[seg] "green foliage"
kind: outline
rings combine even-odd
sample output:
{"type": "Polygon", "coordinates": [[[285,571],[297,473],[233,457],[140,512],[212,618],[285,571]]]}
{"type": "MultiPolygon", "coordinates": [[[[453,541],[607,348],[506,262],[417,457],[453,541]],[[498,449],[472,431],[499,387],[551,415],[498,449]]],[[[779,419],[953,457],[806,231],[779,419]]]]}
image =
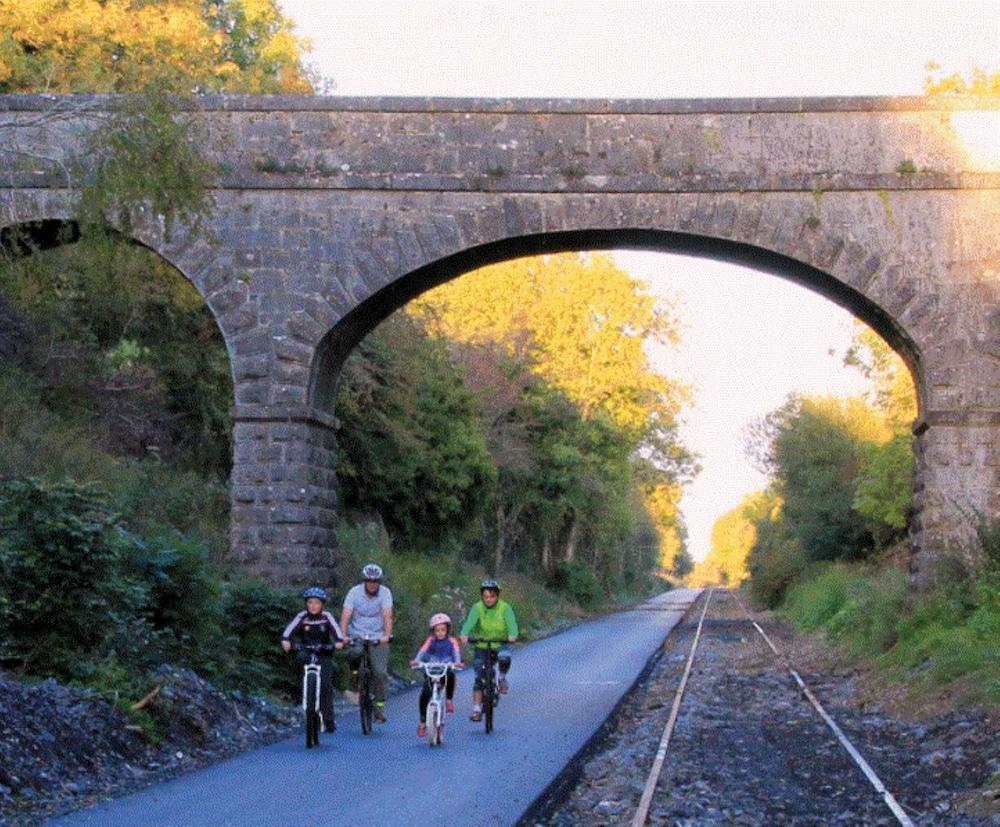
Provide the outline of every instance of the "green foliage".
{"type": "Polygon", "coordinates": [[[750,592],[755,602],[768,608],[777,608],[790,585],[799,579],[808,566],[808,561],[797,538],[790,533],[787,522],[778,515],[757,522],[757,539],[748,557],[748,566],[751,578],[749,584],[750,592]]]}
{"type": "Polygon", "coordinates": [[[984,564],[975,569],[958,556],[939,558],[934,587],[927,593],[909,593],[906,573],[893,564],[836,564],[812,569],[790,588],[782,608],[796,625],[805,629],[822,629],[845,646],[848,655],[873,663],[877,673],[906,686],[910,696],[918,697],[953,684],[958,686],[965,701],[1000,706],[1000,651],[995,644],[1000,635],[1000,567],[995,566],[1000,520],[978,525],[979,536],[984,539],[984,564]]]}
{"type": "Polygon", "coordinates": [[[899,632],[899,621],[907,601],[908,594],[906,574],[895,566],[875,567],[855,564],[851,565],[841,563],[825,566],[809,574],[789,589],[782,608],[799,628],[812,630],[825,627],[831,636],[843,641],[851,652],[859,656],[877,654],[887,650],[896,642],[899,632]]]}
{"type": "Polygon", "coordinates": [[[778,469],[779,491],[784,500],[784,516],[808,559],[817,561],[866,557],[872,548],[874,542],[853,510],[855,482],[861,463],[861,442],[852,430],[843,410],[836,405],[805,399],[790,408],[773,443],[774,461],[778,469]]]}
{"type": "Polygon", "coordinates": [[[417,550],[456,551],[486,503],[496,476],[479,424],[478,406],[449,359],[442,343],[426,338],[417,325],[404,316],[395,316],[366,339],[344,367],[336,411],[340,421],[338,477],[346,506],[364,513],[379,513],[398,546],[417,550]]]}
{"type": "Polygon", "coordinates": [[[910,432],[901,432],[884,444],[869,444],[861,446],[861,467],[856,480],[852,507],[860,515],[864,517],[878,544],[884,547],[900,537],[907,527],[912,500],[912,482],[914,465],[913,438],[910,432]]]}
{"type": "Polygon", "coordinates": [[[116,236],[99,233],[86,236],[78,243],[16,259],[0,258],[0,289],[32,325],[21,369],[32,374],[31,385],[41,406],[83,425],[101,419],[108,431],[99,443],[141,457],[152,451],[182,468],[203,470],[224,479],[228,474],[231,456],[229,410],[233,402],[228,356],[216,323],[196,290],[181,274],[157,256],[116,236]]]}
{"type": "Polygon", "coordinates": [[[603,591],[593,571],[586,565],[578,561],[574,561],[570,563],[561,562],[557,565],[548,582],[549,587],[557,591],[565,593],[569,596],[579,605],[588,610],[595,609],[604,596],[603,591]]]}
{"type": "Polygon", "coordinates": [[[855,578],[854,570],[843,564],[827,564],[815,570],[812,577],[807,577],[789,589],[785,596],[782,608],[799,628],[811,631],[825,625],[842,610],[849,600],[851,585],[855,578]]]}
{"type": "Polygon", "coordinates": [[[228,686],[255,692],[264,691],[294,699],[301,690],[301,677],[291,661],[279,647],[281,631],[301,608],[301,600],[298,592],[277,590],[258,580],[249,579],[230,582],[225,585],[222,609],[225,633],[232,638],[236,645],[224,672],[228,686]]]}
{"type": "Polygon", "coordinates": [[[152,85],[141,96],[125,98],[116,104],[117,109],[88,134],[85,150],[77,162],[82,183],[76,212],[82,225],[100,230],[112,222],[120,232],[130,236],[142,211],[149,211],[168,239],[175,224],[181,223],[196,233],[212,211],[207,186],[216,173],[215,165],[202,156],[194,140],[194,122],[162,88],[152,85]]]}
{"type": "Polygon", "coordinates": [[[4,623],[3,656],[36,673],[57,675],[67,679],[85,677],[84,659],[97,663],[118,653],[128,655],[143,642],[147,630],[141,628],[138,611],[146,596],[140,583],[122,576],[121,564],[129,543],[105,497],[92,489],[67,483],[47,487],[31,479],[6,481],[0,485],[0,608],[4,623]]]}
{"type": "Polygon", "coordinates": [[[143,584],[147,596],[139,614],[159,636],[156,647],[158,659],[195,668],[207,675],[218,674],[222,669],[226,652],[219,650],[224,643],[220,576],[209,564],[207,551],[202,543],[177,535],[170,537],[157,536],[147,539],[134,535],[121,569],[128,579],[143,584]]]}

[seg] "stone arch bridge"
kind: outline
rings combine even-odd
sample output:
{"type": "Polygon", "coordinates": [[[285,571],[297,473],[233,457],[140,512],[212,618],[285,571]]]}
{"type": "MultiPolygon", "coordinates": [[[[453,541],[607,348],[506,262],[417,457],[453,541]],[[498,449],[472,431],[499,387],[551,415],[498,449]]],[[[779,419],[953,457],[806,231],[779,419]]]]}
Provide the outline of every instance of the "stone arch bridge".
{"type": "MultiPolygon", "coordinates": [[[[177,267],[201,292],[218,321],[230,353],[235,390],[231,552],[233,561],[282,584],[323,576],[336,557],[335,420],[333,408],[338,371],[349,352],[376,324],[420,292],[476,267],[533,252],[627,247],[674,251],[739,262],[796,281],[845,307],[877,330],[908,362],[919,392],[915,512],[912,523],[915,571],[926,572],[929,559],[968,533],[975,514],[1000,517],[1000,99],[941,101],[918,98],[835,98],[630,101],[596,100],[489,100],[224,97],[205,99],[196,115],[205,149],[221,164],[210,236],[164,239],[155,216],[139,221],[135,236],[177,267]]],[[[62,165],[107,102],[96,98],[0,95],[0,227],[23,224],[39,230],[72,216],[72,194],[62,165]]],[[[718,287],[739,302],[740,283],[718,287]]]]}

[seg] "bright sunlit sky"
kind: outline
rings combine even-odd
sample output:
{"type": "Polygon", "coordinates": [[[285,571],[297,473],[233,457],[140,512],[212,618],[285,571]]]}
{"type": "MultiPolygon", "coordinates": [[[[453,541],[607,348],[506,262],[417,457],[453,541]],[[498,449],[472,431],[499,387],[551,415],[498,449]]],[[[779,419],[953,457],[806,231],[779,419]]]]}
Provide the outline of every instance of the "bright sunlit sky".
{"type": "MultiPolygon", "coordinates": [[[[284,12],[313,44],[311,63],[333,83],[332,94],[352,96],[395,96],[657,98],[860,95],[920,95],[927,61],[934,59],[949,72],[1000,68],[1000,2],[664,2],[636,1],[468,2],[279,0],[284,12]]],[[[775,277],[726,264],[656,253],[620,252],[615,256],[624,269],[649,283],[651,292],[677,300],[685,331],[679,352],[655,354],[659,366],[695,387],[695,405],[686,412],[682,438],[700,456],[703,470],[682,501],[692,555],[698,560],[706,555],[715,518],[736,506],[743,495],[766,485],[742,453],[745,424],[780,405],[790,391],[845,394],[862,389],[859,376],[841,364],[853,328],[851,315],[818,296],[775,277]]]]}

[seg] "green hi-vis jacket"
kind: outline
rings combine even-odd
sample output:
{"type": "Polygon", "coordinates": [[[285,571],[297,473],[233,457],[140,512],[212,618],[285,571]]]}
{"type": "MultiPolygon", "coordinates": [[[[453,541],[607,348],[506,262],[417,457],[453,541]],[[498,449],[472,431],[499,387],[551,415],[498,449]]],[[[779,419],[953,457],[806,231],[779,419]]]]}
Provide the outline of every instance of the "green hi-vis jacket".
{"type": "Polygon", "coordinates": [[[460,635],[503,640],[519,634],[517,622],[512,607],[502,599],[498,599],[493,608],[487,608],[483,601],[479,601],[471,607],[469,613],[461,627],[460,635]]]}

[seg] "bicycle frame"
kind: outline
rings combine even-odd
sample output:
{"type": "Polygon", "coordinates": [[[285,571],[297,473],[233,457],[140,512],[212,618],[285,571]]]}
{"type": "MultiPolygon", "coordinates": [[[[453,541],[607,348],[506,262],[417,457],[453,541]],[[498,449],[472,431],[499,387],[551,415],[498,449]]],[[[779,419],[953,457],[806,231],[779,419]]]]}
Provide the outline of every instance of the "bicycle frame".
{"type": "Polygon", "coordinates": [[[508,642],[505,640],[468,637],[469,644],[485,644],[486,660],[481,670],[482,702],[483,718],[487,735],[492,732],[493,726],[494,708],[499,701],[496,678],[497,654],[498,648],[508,642]]]}
{"type": "Polygon", "coordinates": [[[379,638],[359,637],[362,644],[362,657],[358,668],[359,676],[359,708],[363,735],[369,735],[372,730],[372,724],[374,713],[375,701],[372,682],[373,667],[371,661],[371,647],[381,644],[379,638]]]}
{"type": "Polygon", "coordinates": [[[302,704],[306,743],[307,749],[319,744],[319,733],[323,730],[325,723],[320,708],[321,690],[321,666],[318,661],[318,656],[321,651],[325,651],[325,647],[321,645],[299,645],[292,646],[295,651],[304,651],[308,653],[308,659],[303,665],[302,704]],[[310,704],[310,693],[313,698],[310,704]]]}
{"type": "Polygon", "coordinates": [[[446,712],[445,706],[442,702],[442,693],[445,687],[448,674],[455,669],[455,664],[448,662],[432,662],[423,662],[414,668],[424,672],[431,685],[431,697],[428,702],[425,718],[425,725],[427,729],[427,735],[430,746],[440,745],[443,741],[443,730],[446,712]]]}

